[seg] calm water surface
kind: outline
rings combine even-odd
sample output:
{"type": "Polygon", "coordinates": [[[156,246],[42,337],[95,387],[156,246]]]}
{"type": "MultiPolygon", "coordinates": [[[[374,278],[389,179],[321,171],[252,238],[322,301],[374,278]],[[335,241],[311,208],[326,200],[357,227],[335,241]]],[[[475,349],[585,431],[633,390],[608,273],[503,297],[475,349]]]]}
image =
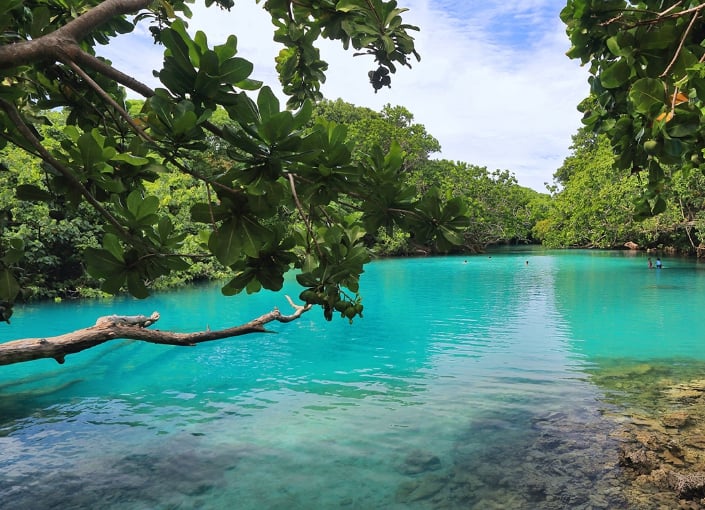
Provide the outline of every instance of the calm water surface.
{"type": "MultiPolygon", "coordinates": [[[[594,480],[612,480],[603,471],[614,469],[608,424],[601,417],[614,404],[593,381],[593,374],[619,363],[698,364],[705,361],[705,346],[698,334],[705,319],[705,269],[691,260],[665,259],[663,271],[647,270],[645,256],[611,252],[506,251],[481,256],[379,261],[368,266],[362,281],[366,317],[352,325],[341,319],[328,323],[315,311],[295,323],[271,326],[279,334],[251,335],[185,348],[117,341],[68,357],[64,366],[48,360],[0,368],[0,499],[2,508],[201,509],[571,508],[570,495],[585,491],[580,503],[595,497],[594,480]],[[552,496],[531,493],[531,475],[551,478],[552,496]],[[559,471],[577,447],[588,466],[559,471]]],[[[184,331],[224,327],[251,319],[275,306],[288,307],[282,295],[268,293],[224,299],[215,286],[140,300],[127,299],[86,303],[47,304],[16,310],[12,326],[0,328],[0,342],[17,337],[48,336],[91,325],[100,315],[162,313],[157,328],[184,331]]],[[[605,497],[618,498],[615,477],[605,497]]],[[[286,291],[295,296],[300,291],[288,284],[286,291]]]]}

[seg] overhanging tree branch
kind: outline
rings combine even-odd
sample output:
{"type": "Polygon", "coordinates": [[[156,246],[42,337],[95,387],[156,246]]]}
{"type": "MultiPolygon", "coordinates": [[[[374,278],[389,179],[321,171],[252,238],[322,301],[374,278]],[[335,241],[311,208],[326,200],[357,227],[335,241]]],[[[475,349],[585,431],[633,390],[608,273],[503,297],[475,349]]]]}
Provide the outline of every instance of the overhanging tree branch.
{"type": "Polygon", "coordinates": [[[86,350],[111,340],[120,339],[138,340],[158,344],[181,346],[193,346],[200,343],[256,333],[271,333],[265,327],[267,323],[276,322],[287,323],[296,320],[304,313],[311,309],[312,305],[308,304],[304,306],[297,305],[286,295],[287,300],[294,309],[294,313],[284,316],[277,308],[244,324],[220,330],[208,330],[191,333],[182,333],[145,329],[160,319],[159,313],[155,312],[150,316],[108,316],[99,318],[94,326],[53,337],[22,339],[0,344],[0,365],[7,365],[47,358],[53,358],[60,364],[64,363],[65,356],[86,350]]]}

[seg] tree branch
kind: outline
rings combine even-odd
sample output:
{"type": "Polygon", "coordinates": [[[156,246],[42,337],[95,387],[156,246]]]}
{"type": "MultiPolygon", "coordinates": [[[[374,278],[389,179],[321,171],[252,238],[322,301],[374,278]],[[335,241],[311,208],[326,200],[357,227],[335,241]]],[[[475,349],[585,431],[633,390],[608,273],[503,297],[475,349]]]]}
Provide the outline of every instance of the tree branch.
{"type": "Polygon", "coordinates": [[[180,333],[145,329],[160,319],[159,313],[155,312],[150,316],[108,316],[99,318],[94,326],[53,337],[22,339],[0,344],[0,366],[53,357],[59,364],[64,364],[65,356],[91,348],[111,340],[120,339],[138,340],[158,344],[182,346],[193,346],[199,343],[255,333],[270,333],[264,326],[271,322],[287,323],[296,320],[304,313],[311,309],[312,305],[308,304],[304,306],[297,305],[286,295],[289,304],[294,308],[294,314],[282,315],[277,308],[242,325],[215,331],[208,330],[191,333],[180,333]]]}
{"type": "Polygon", "coordinates": [[[129,241],[133,238],[129,233],[115,217],[99,202],[73,173],[52,156],[31,131],[12,104],[4,99],[0,97],[0,107],[5,111],[15,127],[21,134],[32,146],[37,151],[40,158],[44,161],[49,164],[64,176],[98,212],[105,219],[115,228],[124,240],[129,241]]]}
{"type": "Polygon", "coordinates": [[[84,51],[77,44],[74,50],[69,55],[72,61],[94,70],[105,77],[112,79],[146,98],[149,98],[155,95],[154,90],[138,80],[109,65],[104,61],[84,51]]]}
{"type": "Polygon", "coordinates": [[[79,66],[74,61],[69,61],[65,63],[74,70],[105,102],[113,107],[118,113],[132,128],[143,140],[153,142],[153,139],[139,127],[132,117],[108,94],[79,66]]]}
{"type": "Polygon", "coordinates": [[[0,69],[5,69],[49,59],[58,60],[65,48],[76,45],[98,27],[115,17],[130,14],[149,6],[152,0],[105,0],[55,31],[39,38],[6,45],[0,46],[0,69]]]}
{"type": "Polygon", "coordinates": [[[305,213],[302,205],[299,199],[296,189],[294,175],[289,172],[288,177],[290,183],[292,195],[293,197],[300,216],[305,225],[309,235],[310,240],[314,243],[321,259],[323,259],[323,255],[321,252],[320,246],[318,246],[315,235],[312,228],[310,224],[309,217],[305,213]]]}
{"type": "Polygon", "coordinates": [[[705,7],[705,3],[696,8],[692,18],[686,29],[683,33],[678,46],[672,59],[666,68],[660,76],[660,77],[664,77],[668,75],[672,68],[675,64],[678,58],[686,40],[688,35],[690,32],[703,7],[705,7]]]}

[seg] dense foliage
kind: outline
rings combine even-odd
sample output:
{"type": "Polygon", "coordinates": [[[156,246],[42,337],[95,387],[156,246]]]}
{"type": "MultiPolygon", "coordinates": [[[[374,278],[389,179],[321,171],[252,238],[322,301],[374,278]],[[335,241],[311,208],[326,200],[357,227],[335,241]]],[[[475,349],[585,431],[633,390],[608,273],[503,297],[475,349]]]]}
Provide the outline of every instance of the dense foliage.
{"type": "MultiPolygon", "coordinates": [[[[572,154],[557,172],[552,197],[521,187],[510,172],[432,158],[441,146],[405,107],[387,105],[380,113],[338,101],[324,101],[319,91],[326,67],[313,43],[320,38],[334,39],[376,60],[369,76],[373,89],[391,85],[391,75],[417,58],[411,34],[417,28],[403,23],[396,1],[371,0],[267,1],[261,6],[272,15],[274,39],[283,45],[276,64],[288,102],[284,109],[271,89],[250,79],[253,64],[237,56],[237,40],[233,35],[220,45],[209,45],[206,34],[187,32],[188,4],[185,0],[155,3],[144,0],[96,0],[65,2],[11,0],[0,5],[0,199],[0,319],[9,319],[13,303],[31,291],[40,297],[124,291],[143,298],[153,286],[227,276],[224,294],[281,288],[284,273],[296,267],[305,303],[320,305],[329,320],[335,310],[351,319],[362,312],[358,278],[373,253],[398,255],[481,250],[494,243],[542,241],[551,246],[616,247],[629,240],[643,246],[695,250],[705,237],[701,96],[705,93],[702,6],[699,2],[642,2],[569,0],[561,15],[573,44],[568,55],[590,65],[593,100],[582,104],[587,128],[576,135],[572,154]],[[153,90],[95,54],[95,47],[144,25],[164,50],[163,68],[154,72],[162,86],[153,90]],[[144,100],[127,101],[127,89],[144,100]]],[[[205,2],[230,9],[232,1],[205,2]]]]}
{"type": "MultiPolygon", "coordinates": [[[[377,61],[369,76],[374,89],[391,84],[390,75],[417,57],[411,34],[417,28],[403,23],[396,1],[358,0],[284,2],[271,0],[262,4],[272,17],[275,39],[283,45],[276,64],[291,110],[283,109],[271,89],[250,79],[253,64],[237,56],[237,38],[231,35],[223,44],[209,46],[206,34],[187,32],[188,4],[182,0],[155,3],[149,0],[13,1],[0,3],[0,149],[16,147],[41,160],[41,178],[18,189],[17,199],[39,201],[73,219],[88,204],[95,212],[90,223],[103,234],[98,245],[86,246],[81,255],[86,269],[111,294],[126,289],[137,297],[147,296],[149,283],[211,256],[228,269],[231,278],[222,290],[226,294],[281,288],[284,273],[296,266],[304,302],[321,306],[328,320],[335,309],[350,319],[361,313],[358,279],[369,256],[364,234],[384,228],[408,231],[432,250],[445,251],[462,241],[462,229],[469,223],[462,200],[442,200],[436,192],[420,197],[398,177],[404,170],[404,153],[396,143],[385,152],[377,147],[363,158],[354,161],[344,125],[326,121],[309,124],[326,66],[313,43],[321,37],[336,40],[377,61]],[[95,45],[108,44],[114,35],[131,32],[144,25],[164,49],[163,67],[155,72],[162,86],[154,90],[95,54],[95,45]],[[155,192],[185,186],[201,191],[192,196],[189,221],[199,225],[185,230],[155,192]],[[44,112],[50,109],[66,111],[66,125],[54,139],[42,138],[42,126],[52,125],[44,112]],[[125,98],[127,89],[145,98],[139,110],[131,109],[125,98]],[[204,154],[210,146],[228,156],[227,161],[204,154]],[[183,243],[193,238],[191,229],[198,229],[198,240],[187,253],[183,243]],[[297,218],[296,228],[290,228],[279,219],[294,214],[297,218]],[[213,116],[221,109],[227,121],[221,123],[213,116]]],[[[22,258],[32,257],[19,236],[0,247],[0,320],[9,319],[12,304],[22,293],[22,258]]],[[[215,1],[221,7],[232,8],[232,0],[215,1]]],[[[8,171],[17,176],[21,167],[13,164],[8,171]]]]}
{"type": "MultiPolygon", "coordinates": [[[[395,141],[402,147],[406,155],[401,176],[406,183],[414,187],[419,198],[431,193],[437,193],[441,197],[459,199],[464,203],[472,220],[462,232],[464,242],[452,249],[458,251],[483,251],[489,244],[533,242],[532,229],[544,210],[539,204],[548,199],[547,195],[519,186],[514,175],[507,170],[490,170],[464,162],[432,159],[433,153],[440,150],[440,144],[422,125],[415,123],[413,114],[405,107],[386,105],[380,113],[338,101],[322,101],[317,107],[314,115],[345,124],[348,128],[348,136],[354,147],[352,158],[363,158],[377,143],[387,150],[395,141]]],[[[430,252],[428,247],[410,234],[397,230],[380,230],[374,237],[375,253],[385,255],[406,255],[430,252]]]]}
{"type": "MultiPolygon", "coordinates": [[[[519,186],[508,171],[490,173],[485,168],[430,158],[441,146],[421,125],[413,122],[413,114],[403,107],[386,105],[380,113],[339,101],[322,101],[315,107],[307,128],[314,132],[319,122],[334,122],[346,127],[346,142],[351,148],[351,159],[362,164],[378,144],[384,152],[399,146],[403,148],[405,156],[399,177],[417,200],[435,189],[443,197],[460,199],[463,205],[472,215],[473,221],[461,230],[463,240],[454,250],[482,251],[488,244],[531,241],[530,233],[535,220],[530,209],[532,199],[546,196],[519,186]]],[[[42,161],[17,148],[8,147],[0,153],[0,160],[10,171],[0,172],[0,190],[4,214],[13,220],[5,223],[0,232],[3,247],[22,242],[25,256],[14,262],[13,268],[27,291],[35,298],[89,296],[99,292],[100,282],[85,273],[81,255],[86,248],[99,248],[103,232],[100,219],[95,212],[84,204],[75,212],[65,207],[60,196],[51,195],[51,205],[46,201],[42,161]]],[[[193,220],[191,210],[208,199],[208,193],[195,176],[171,171],[152,182],[144,182],[145,193],[157,198],[160,211],[184,237],[174,252],[186,255],[201,252],[202,224],[193,220]]],[[[433,248],[397,226],[389,232],[382,228],[365,236],[362,243],[374,255],[405,255],[432,252],[433,248]]],[[[188,268],[157,277],[149,286],[155,288],[208,279],[227,278],[227,269],[213,257],[190,257],[188,268]]],[[[205,149],[192,156],[191,163],[198,168],[228,168],[231,164],[230,147],[213,137],[205,137],[205,149]]],[[[48,112],[51,126],[39,126],[45,145],[61,146],[67,112],[48,112]]],[[[297,211],[282,209],[269,220],[284,225],[292,232],[306,228],[297,211]]],[[[216,125],[226,124],[229,120],[224,110],[217,110],[212,117],[216,125]]],[[[128,101],[129,110],[139,112],[143,107],[142,101],[128,101]]]]}
{"type": "Polygon", "coordinates": [[[591,91],[597,102],[584,102],[584,122],[597,132],[605,134],[616,154],[615,167],[617,172],[644,173],[647,184],[636,209],[637,217],[645,217],[666,211],[667,201],[664,193],[673,172],[692,169],[700,171],[704,170],[705,121],[705,49],[703,42],[705,31],[705,3],[693,0],[569,0],[561,15],[573,45],[567,55],[589,65],[591,91]]]}
{"type": "Polygon", "coordinates": [[[662,192],[667,208],[654,217],[636,218],[634,204],[639,204],[646,182],[641,177],[624,170],[615,169],[615,156],[605,134],[596,135],[588,128],[582,128],[573,138],[572,153],[554,175],[557,184],[543,218],[534,227],[535,236],[546,246],[563,247],[623,248],[626,243],[633,243],[641,248],[674,250],[683,253],[695,254],[705,239],[705,223],[701,222],[705,215],[705,175],[696,171],[674,171],[667,167],[669,179],[662,192]]]}

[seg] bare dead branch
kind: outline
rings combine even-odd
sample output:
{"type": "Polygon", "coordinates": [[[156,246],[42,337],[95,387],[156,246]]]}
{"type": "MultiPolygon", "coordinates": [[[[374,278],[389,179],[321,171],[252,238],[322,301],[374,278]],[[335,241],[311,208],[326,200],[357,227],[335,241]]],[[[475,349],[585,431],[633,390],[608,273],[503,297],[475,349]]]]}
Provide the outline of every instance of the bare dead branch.
{"type": "Polygon", "coordinates": [[[294,309],[294,313],[284,316],[277,308],[242,325],[215,331],[208,330],[190,333],[182,333],[145,329],[160,319],[158,311],[149,316],[108,316],[99,318],[94,326],[53,337],[22,339],[0,344],[0,365],[7,365],[47,358],[53,358],[60,364],[64,363],[65,356],[91,348],[111,340],[120,339],[138,340],[158,344],[181,346],[193,346],[200,343],[228,338],[254,333],[271,333],[264,325],[273,322],[289,323],[297,319],[304,313],[311,309],[312,305],[297,305],[286,295],[287,300],[294,309]]]}

